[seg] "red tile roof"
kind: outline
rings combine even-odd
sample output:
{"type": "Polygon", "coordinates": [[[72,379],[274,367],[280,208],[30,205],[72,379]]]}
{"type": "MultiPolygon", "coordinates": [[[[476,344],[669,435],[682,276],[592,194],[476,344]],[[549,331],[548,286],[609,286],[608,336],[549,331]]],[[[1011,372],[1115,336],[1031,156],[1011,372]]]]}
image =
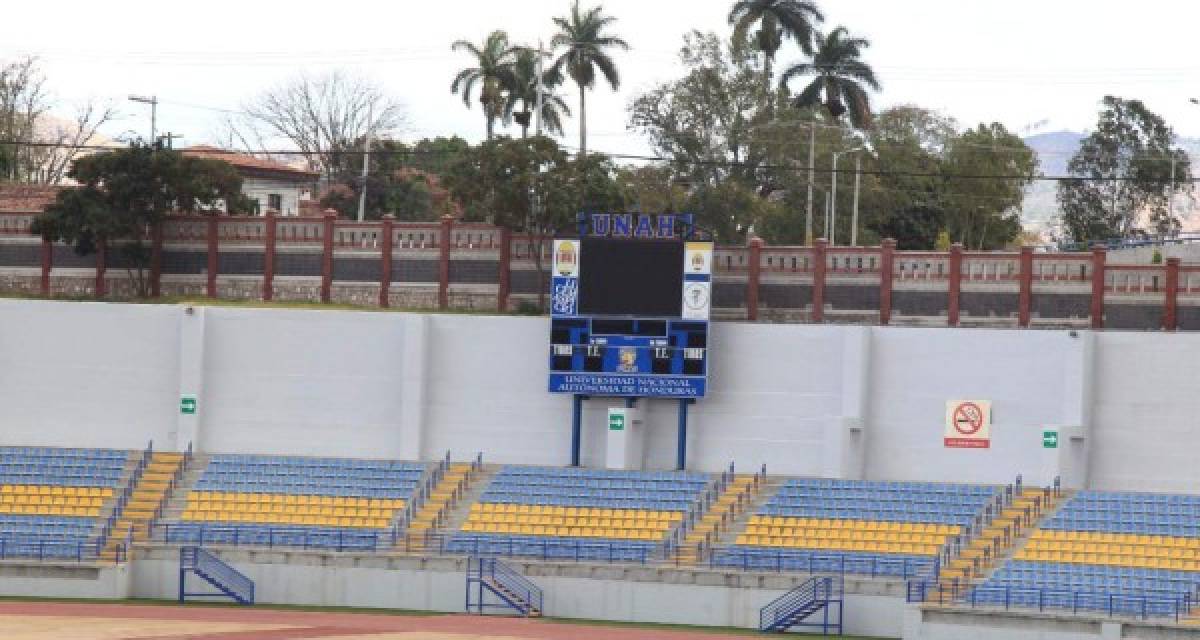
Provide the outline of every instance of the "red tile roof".
{"type": "Polygon", "coordinates": [[[199,145],[182,149],[182,153],[188,156],[223,160],[237,168],[241,169],[287,173],[300,177],[314,179],[319,176],[318,172],[309,171],[273,161],[246,154],[228,151],[205,145],[199,145]]]}
{"type": "Polygon", "coordinates": [[[55,201],[58,192],[64,188],[60,186],[23,184],[19,183],[0,183],[0,212],[41,212],[46,206],[55,201]]]}

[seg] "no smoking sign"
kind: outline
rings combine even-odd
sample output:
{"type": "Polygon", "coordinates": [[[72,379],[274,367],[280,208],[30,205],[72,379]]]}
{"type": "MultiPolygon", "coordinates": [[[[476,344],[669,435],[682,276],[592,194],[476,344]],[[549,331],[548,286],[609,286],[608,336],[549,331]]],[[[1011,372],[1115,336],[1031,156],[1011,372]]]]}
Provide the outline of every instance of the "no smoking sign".
{"type": "Polygon", "coordinates": [[[946,419],[944,427],[944,446],[950,448],[990,448],[991,406],[989,401],[979,400],[953,400],[946,403],[946,419]]]}

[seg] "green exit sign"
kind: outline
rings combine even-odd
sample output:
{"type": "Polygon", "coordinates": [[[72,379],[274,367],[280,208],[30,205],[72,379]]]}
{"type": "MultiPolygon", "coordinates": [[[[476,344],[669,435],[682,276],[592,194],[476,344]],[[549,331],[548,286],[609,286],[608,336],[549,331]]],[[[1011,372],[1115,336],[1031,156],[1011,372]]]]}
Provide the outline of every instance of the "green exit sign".
{"type": "Polygon", "coordinates": [[[622,413],[613,413],[608,416],[609,431],[621,431],[625,430],[625,415],[622,413]]]}
{"type": "Polygon", "coordinates": [[[180,412],[184,415],[193,415],[196,413],[197,405],[197,398],[193,395],[186,395],[181,396],[180,405],[180,412]]]}
{"type": "Polygon", "coordinates": [[[1047,430],[1043,432],[1043,448],[1052,449],[1058,448],[1059,436],[1058,432],[1053,430],[1047,430]]]}

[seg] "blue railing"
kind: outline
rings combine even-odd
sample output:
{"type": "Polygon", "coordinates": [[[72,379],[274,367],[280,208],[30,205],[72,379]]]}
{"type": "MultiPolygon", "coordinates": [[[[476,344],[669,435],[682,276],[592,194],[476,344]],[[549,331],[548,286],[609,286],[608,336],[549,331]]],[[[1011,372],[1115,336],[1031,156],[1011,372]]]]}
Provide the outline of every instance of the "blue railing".
{"type": "Polygon", "coordinates": [[[1016,608],[1025,609],[1070,611],[1074,613],[1103,613],[1109,616],[1123,615],[1145,619],[1151,617],[1168,617],[1177,620],[1191,612],[1196,600],[1190,594],[1182,593],[1177,596],[1136,594],[1118,592],[1007,586],[975,586],[945,585],[913,580],[907,584],[907,601],[911,603],[932,602],[943,604],[961,603],[976,607],[1000,607],[1006,610],[1016,608]]]}
{"type": "Polygon", "coordinates": [[[517,597],[530,608],[540,613],[543,608],[543,591],[530,580],[503,562],[495,558],[471,557],[469,561],[469,565],[473,564],[477,569],[480,579],[489,579],[495,584],[517,597]]]}
{"type": "MultiPolygon", "coordinates": [[[[0,559],[26,559],[88,562],[95,561],[103,547],[102,541],[76,542],[61,542],[41,540],[14,540],[0,537],[0,559]]],[[[125,548],[123,544],[117,547],[117,562],[123,562],[125,558],[125,548]]]]}
{"type": "Polygon", "coordinates": [[[243,527],[201,524],[164,523],[153,525],[153,538],[172,544],[277,547],[291,547],[337,551],[377,551],[390,550],[395,544],[395,530],[356,531],[347,529],[307,530],[292,527],[243,527]]]}
{"type": "Polygon", "coordinates": [[[964,601],[972,606],[1001,606],[1005,609],[1015,608],[1037,608],[1040,612],[1047,609],[1070,610],[1074,613],[1082,612],[1102,612],[1109,616],[1122,615],[1145,619],[1149,617],[1171,617],[1177,620],[1191,611],[1193,600],[1189,593],[1173,597],[1164,595],[1156,596],[1102,591],[1079,591],[1062,589],[1003,586],[978,586],[968,590],[964,601]]]}
{"type": "Polygon", "coordinates": [[[662,545],[637,546],[615,540],[547,538],[541,541],[532,537],[516,538],[505,536],[472,536],[465,534],[451,535],[428,533],[425,537],[425,550],[436,550],[441,554],[487,557],[521,557],[563,561],[579,561],[645,564],[665,560],[662,545]]]}
{"type": "MultiPolygon", "coordinates": [[[[109,536],[122,515],[125,507],[130,499],[141,476],[148,465],[153,455],[153,440],[151,440],[146,449],[142,451],[141,457],[132,472],[129,481],[118,496],[111,513],[98,539],[100,545],[106,543],[109,536]]],[[[128,545],[131,541],[132,529],[123,543],[128,545]]]]}
{"type": "Polygon", "coordinates": [[[180,549],[180,602],[184,601],[186,595],[205,595],[203,594],[187,594],[184,589],[183,572],[192,571],[221,590],[230,597],[243,604],[253,604],[255,597],[255,583],[246,576],[204,549],[192,546],[185,546],[180,549]]]}
{"type": "Polygon", "coordinates": [[[833,553],[828,554],[814,553],[799,554],[792,550],[752,549],[733,547],[714,547],[709,562],[711,568],[735,568],[747,571],[798,572],[812,574],[859,575],[875,577],[892,577],[907,579],[926,573],[935,561],[935,558],[886,558],[881,556],[867,557],[833,553]]]}
{"type": "Polygon", "coordinates": [[[760,610],[759,631],[782,631],[790,627],[795,615],[807,608],[818,608],[826,603],[841,597],[842,581],[831,577],[817,577],[810,579],[771,602],[760,610]]]}

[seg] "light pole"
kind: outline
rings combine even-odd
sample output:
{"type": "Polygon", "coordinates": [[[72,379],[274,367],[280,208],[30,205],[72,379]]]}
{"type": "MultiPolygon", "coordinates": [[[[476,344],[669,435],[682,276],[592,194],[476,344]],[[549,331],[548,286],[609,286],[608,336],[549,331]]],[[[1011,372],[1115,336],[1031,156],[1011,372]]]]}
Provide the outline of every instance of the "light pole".
{"type": "Polygon", "coordinates": [[[151,107],[151,129],[150,142],[151,146],[156,145],[156,114],[158,101],[156,96],[140,96],[132,94],[128,96],[128,100],[144,104],[149,104],[151,107]]]}
{"type": "MultiPolygon", "coordinates": [[[[861,138],[858,146],[848,150],[832,152],[832,191],[831,198],[832,218],[829,236],[831,246],[835,246],[838,174],[837,170],[838,160],[841,155],[856,154],[865,151],[874,155],[874,151],[868,139],[861,138]]],[[[853,204],[851,238],[851,246],[857,246],[858,209],[861,184],[861,155],[856,155],[855,172],[855,186],[853,198],[853,204]]]]}

